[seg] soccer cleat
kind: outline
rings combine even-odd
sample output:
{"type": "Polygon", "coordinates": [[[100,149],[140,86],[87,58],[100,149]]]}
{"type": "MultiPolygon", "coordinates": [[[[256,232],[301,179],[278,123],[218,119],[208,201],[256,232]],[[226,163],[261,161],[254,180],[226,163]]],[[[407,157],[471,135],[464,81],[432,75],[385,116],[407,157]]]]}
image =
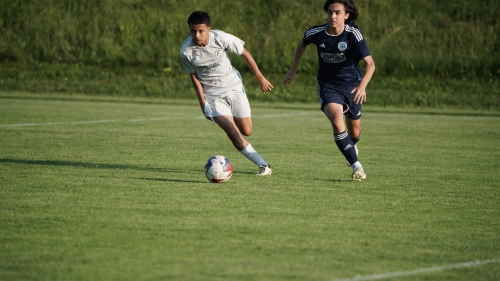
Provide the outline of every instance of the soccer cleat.
{"type": "Polygon", "coordinates": [[[356,181],[360,181],[366,179],[366,175],[361,165],[354,167],[353,170],[352,175],[352,179],[356,181]]]}
{"type": "Polygon", "coordinates": [[[259,165],[259,172],[255,175],[259,176],[263,176],[270,175],[272,174],[272,170],[270,166],[261,165],[260,167],[259,165]]]}
{"type": "MultiPolygon", "coordinates": [[[[356,151],[356,155],[358,156],[359,150],[357,149],[357,145],[354,145],[355,151],[356,151]]],[[[349,167],[352,167],[348,160],[346,158],[346,162],[349,167]]]]}

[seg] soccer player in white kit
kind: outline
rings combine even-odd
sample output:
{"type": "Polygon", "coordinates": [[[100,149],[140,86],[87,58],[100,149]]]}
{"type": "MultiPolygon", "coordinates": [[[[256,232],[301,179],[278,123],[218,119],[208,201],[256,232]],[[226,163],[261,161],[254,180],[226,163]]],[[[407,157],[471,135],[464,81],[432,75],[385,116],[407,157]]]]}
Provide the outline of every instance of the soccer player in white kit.
{"type": "Polygon", "coordinates": [[[191,80],[198,97],[200,106],[206,118],[215,122],[224,130],[236,149],[259,167],[258,176],[271,175],[272,171],[270,165],[254,150],[252,146],[243,136],[250,136],[252,132],[251,110],[242,81],[240,73],[232,66],[227,53],[229,51],[243,57],[257,79],[262,92],[268,92],[273,88],[272,84],[263,76],[251,54],[244,47],[244,41],[232,35],[219,30],[211,30],[210,16],[205,11],[195,11],[189,16],[187,21],[190,31],[190,36],[183,42],[180,53],[183,69],[190,74],[191,80]]]}

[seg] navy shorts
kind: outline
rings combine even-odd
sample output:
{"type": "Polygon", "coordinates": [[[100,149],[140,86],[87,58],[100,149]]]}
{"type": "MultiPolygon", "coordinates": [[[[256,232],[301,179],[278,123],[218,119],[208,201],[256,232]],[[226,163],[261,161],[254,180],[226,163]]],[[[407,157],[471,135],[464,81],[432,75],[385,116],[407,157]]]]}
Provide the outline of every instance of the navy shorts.
{"type": "Polygon", "coordinates": [[[361,118],[361,103],[356,104],[354,101],[355,94],[351,94],[351,92],[355,87],[350,88],[345,86],[334,85],[322,82],[318,82],[317,87],[317,93],[319,101],[321,105],[321,110],[324,111],[324,108],[327,104],[332,103],[342,104],[345,116],[353,120],[357,120],[361,118]]]}

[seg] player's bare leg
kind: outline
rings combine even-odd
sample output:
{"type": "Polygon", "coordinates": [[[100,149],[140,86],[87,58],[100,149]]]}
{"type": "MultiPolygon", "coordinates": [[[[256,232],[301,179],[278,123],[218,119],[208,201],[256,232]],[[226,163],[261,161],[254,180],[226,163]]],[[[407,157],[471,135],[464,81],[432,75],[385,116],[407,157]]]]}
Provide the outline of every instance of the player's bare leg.
{"type": "Polygon", "coordinates": [[[356,151],[355,146],[353,142],[349,136],[346,131],[346,127],[344,122],[343,109],[343,105],[335,103],[330,103],[325,106],[323,110],[325,114],[330,121],[333,129],[335,143],[348,162],[348,163],[352,165],[353,171],[351,176],[353,180],[359,180],[366,179],[366,175],[361,165],[358,160],[356,151]]]}
{"type": "Polygon", "coordinates": [[[237,149],[246,157],[254,163],[259,166],[259,173],[256,175],[270,175],[272,172],[270,165],[254,150],[252,146],[241,134],[246,134],[251,135],[252,131],[251,122],[251,118],[235,118],[234,120],[232,116],[217,116],[213,118],[216,123],[224,130],[236,149],[237,149]],[[241,125],[241,129],[237,124],[237,121],[241,125]],[[240,122],[244,119],[248,122],[240,122]],[[235,119],[239,119],[241,120],[236,121],[235,119]]]}
{"type": "Polygon", "coordinates": [[[234,120],[232,116],[215,116],[217,117],[213,117],[214,121],[223,129],[233,144],[235,148],[239,150],[240,151],[244,149],[249,143],[242,135],[234,120]]]}
{"type": "Polygon", "coordinates": [[[361,122],[361,118],[357,120],[349,119],[351,118],[346,117],[346,124],[349,136],[352,138],[356,139],[360,137],[362,132],[361,122]]]}
{"type": "Polygon", "coordinates": [[[324,108],[324,113],[329,120],[330,120],[333,130],[333,134],[338,134],[345,131],[346,130],[345,128],[343,112],[343,106],[342,104],[332,103],[328,103],[324,108]]]}
{"type": "Polygon", "coordinates": [[[234,118],[234,121],[239,130],[242,135],[247,136],[251,136],[253,132],[252,118],[250,117],[247,117],[243,118],[234,118]]]}
{"type": "MultiPolygon", "coordinates": [[[[345,120],[349,136],[354,143],[357,156],[358,156],[359,159],[359,151],[357,146],[357,142],[358,142],[361,136],[362,132],[361,122],[361,118],[357,120],[349,119],[351,118],[346,117],[345,120]]],[[[346,158],[346,162],[349,167],[351,167],[351,164],[347,160],[346,158]]]]}

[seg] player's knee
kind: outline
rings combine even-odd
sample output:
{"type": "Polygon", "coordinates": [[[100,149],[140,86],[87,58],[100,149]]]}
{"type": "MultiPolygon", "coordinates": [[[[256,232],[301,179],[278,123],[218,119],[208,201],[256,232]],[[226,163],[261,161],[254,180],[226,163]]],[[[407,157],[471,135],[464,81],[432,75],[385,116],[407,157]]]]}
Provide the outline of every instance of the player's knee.
{"type": "Polygon", "coordinates": [[[251,125],[241,125],[239,126],[238,127],[238,128],[241,134],[245,136],[251,136],[253,132],[253,129],[251,125]]]}
{"type": "Polygon", "coordinates": [[[251,136],[253,132],[251,128],[245,128],[241,130],[241,134],[245,136],[251,136]]]}
{"type": "Polygon", "coordinates": [[[362,130],[361,127],[354,127],[356,128],[352,128],[351,132],[349,132],[349,135],[353,138],[359,139],[360,138],[362,134],[362,130]]]}
{"type": "Polygon", "coordinates": [[[345,127],[343,123],[336,120],[332,122],[331,123],[332,127],[334,131],[334,132],[339,133],[344,131],[345,129],[345,127]]]}

